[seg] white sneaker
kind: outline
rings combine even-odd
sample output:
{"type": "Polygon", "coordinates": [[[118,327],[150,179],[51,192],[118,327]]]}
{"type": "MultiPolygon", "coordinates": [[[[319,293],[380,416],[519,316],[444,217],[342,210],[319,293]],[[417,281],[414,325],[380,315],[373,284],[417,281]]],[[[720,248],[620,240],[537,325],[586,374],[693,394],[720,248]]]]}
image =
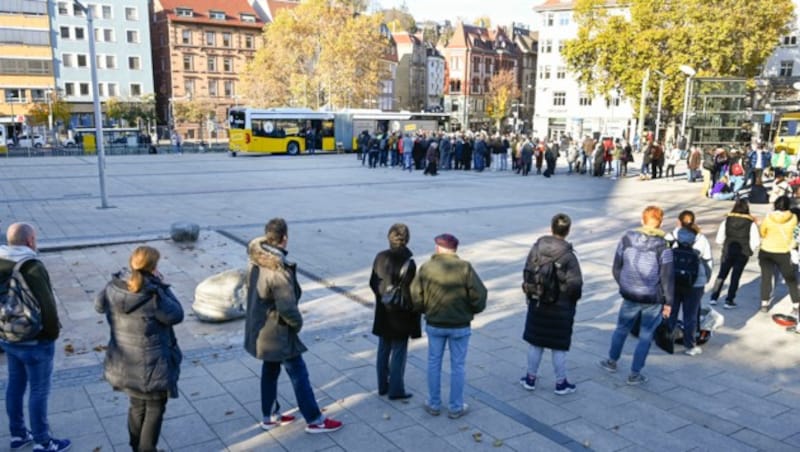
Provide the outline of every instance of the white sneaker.
{"type": "Polygon", "coordinates": [[[685,350],[684,353],[685,354],[689,356],[696,356],[702,354],[702,348],[698,346],[695,346],[690,349],[685,350]]]}
{"type": "Polygon", "coordinates": [[[760,308],[761,312],[768,312],[770,307],[770,301],[768,300],[764,300],[766,301],[761,301],[761,306],[760,308]]]}
{"type": "Polygon", "coordinates": [[[717,300],[715,299],[710,299],[709,301],[709,305],[713,306],[717,305],[717,300]]]}

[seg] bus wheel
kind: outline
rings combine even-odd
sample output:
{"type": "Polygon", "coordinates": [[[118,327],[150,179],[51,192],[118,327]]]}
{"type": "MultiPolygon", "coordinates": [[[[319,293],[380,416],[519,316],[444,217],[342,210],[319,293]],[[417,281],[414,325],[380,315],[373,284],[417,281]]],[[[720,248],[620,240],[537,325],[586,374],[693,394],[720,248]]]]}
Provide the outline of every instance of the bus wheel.
{"type": "Polygon", "coordinates": [[[287,148],[287,153],[290,155],[298,155],[300,150],[299,147],[298,143],[294,141],[292,141],[288,143],[287,148]]]}
{"type": "Polygon", "coordinates": [[[231,151],[230,154],[231,157],[235,157],[237,156],[237,152],[233,151],[231,151]]]}

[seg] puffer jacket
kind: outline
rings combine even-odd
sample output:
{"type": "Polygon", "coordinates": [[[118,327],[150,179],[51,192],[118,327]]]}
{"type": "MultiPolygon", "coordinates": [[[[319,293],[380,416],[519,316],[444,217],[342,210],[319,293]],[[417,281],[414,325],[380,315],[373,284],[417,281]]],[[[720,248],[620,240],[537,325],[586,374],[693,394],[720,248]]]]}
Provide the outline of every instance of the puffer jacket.
{"type": "Polygon", "coordinates": [[[469,327],[474,315],[481,312],[486,308],[487,290],[469,262],[462,260],[455,254],[440,253],[432,255],[431,260],[421,266],[411,284],[411,293],[414,309],[425,314],[427,323],[432,326],[443,328],[458,328],[469,327]]]}
{"type": "Polygon", "coordinates": [[[797,217],[790,211],[775,211],[768,214],[764,219],[760,226],[760,232],[762,239],[760,247],[762,251],[781,254],[784,253],[789,253],[793,243],[793,232],[798,223],[797,217]]]}
{"type": "Polygon", "coordinates": [[[580,266],[577,258],[572,249],[572,245],[564,240],[553,236],[546,236],[539,239],[533,246],[529,254],[523,273],[523,278],[532,268],[537,257],[542,257],[548,260],[556,259],[556,272],[559,282],[559,298],[554,304],[539,303],[533,299],[529,303],[523,338],[526,342],[536,346],[557,350],[569,350],[570,347],[577,301],[581,298],[583,281],[580,266]]]}
{"type": "Polygon", "coordinates": [[[250,263],[245,328],[244,348],[249,354],[258,359],[270,362],[281,362],[300,355],[307,349],[297,336],[304,324],[298,305],[302,292],[296,278],[296,264],[288,262],[285,258],[287,251],[268,245],[262,236],[251,241],[248,246],[248,254],[250,263]]]}
{"type": "Polygon", "coordinates": [[[674,274],[672,262],[672,252],[667,246],[664,231],[655,228],[642,227],[629,231],[621,239],[616,249],[612,271],[614,278],[619,286],[619,291],[624,299],[636,302],[650,304],[663,304],[672,305],[674,298],[674,274]]]}
{"type": "Polygon", "coordinates": [[[172,398],[178,397],[177,383],[179,378],[182,356],[172,326],[181,322],[184,316],[183,308],[172,292],[169,286],[153,275],[146,274],[143,288],[138,292],[128,292],[126,280],[118,273],[96,297],[95,308],[98,313],[105,315],[110,328],[110,337],[104,363],[104,376],[115,390],[122,390],[134,395],[149,395],[166,392],[172,398]]]}

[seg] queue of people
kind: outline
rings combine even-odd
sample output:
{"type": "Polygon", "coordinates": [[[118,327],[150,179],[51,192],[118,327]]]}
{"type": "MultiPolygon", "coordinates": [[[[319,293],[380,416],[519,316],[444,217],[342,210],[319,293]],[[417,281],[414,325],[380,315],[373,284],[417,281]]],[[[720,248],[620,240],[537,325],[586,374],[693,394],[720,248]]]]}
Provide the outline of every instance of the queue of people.
{"type": "MultiPolygon", "coordinates": [[[[800,209],[794,208],[788,195],[776,198],[773,211],[761,221],[750,214],[748,200],[739,197],[716,233],[716,242],[722,246],[721,265],[714,279],[714,261],[708,240],[690,209],[679,213],[674,230],[663,231],[664,211],[652,204],[642,211],[640,227],[625,232],[615,250],[611,272],[622,299],[608,354],[598,365],[608,372],[618,372],[625,340],[635,327],[639,335],[626,383],[635,386],[648,382],[643,371],[655,331],[663,323],[682,332],[686,355],[697,356],[703,352],[698,342],[699,312],[706,286],[711,283],[710,305],[716,305],[726,279],[731,275],[724,308],[735,309],[739,280],[750,257],[757,251],[761,271],[760,310],[767,313],[772,307],[774,274],[777,269],[788,287],[795,318],[800,302],[796,276],[800,209]]],[[[372,332],[379,338],[376,359],[377,393],[393,401],[413,398],[404,378],[409,339],[421,338],[423,316],[428,340],[427,395],[422,408],[433,417],[445,411],[454,420],[470,412],[464,397],[466,366],[472,320],[487,308],[488,291],[472,264],[458,256],[459,240],[451,233],[434,237],[434,254],[418,267],[409,248],[410,230],[400,222],[388,229],[388,248],[375,255],[369,285],[376,299],[372,332]],[[445,348],[450,352],[450,393],[446,403],[441,394],[441,372],[445,348]]],[[[127,393],[129,444],[133,451],[156,451],[168,399],[178,397],[182,355],[174,329],[184,318],[183,308],[158,269],[160,254],[154,247],[139,246],[130,255],[128,272],[115,273],[94,301],[97,312],[104,315],[111,331],[104,363],[104,377],[114,390],[127,393]]],[[[266,223],[264,235],[251,240],[247,248],[248,262],[244,350],[261,362],[261,429],[270,430],[296,422],[296,416],[281,408],[276,392],[281,368],[287,371],[307,434],[328,433],[341,429],[344,423],[325,415],[318,405],[303,354],[308,350],[300,338],[304,318],[298,304],[302,293],[295,264],[287,259],[289,236],[286,220],[275,218],[266,223]]],[[[5,398],[13,451],[33,443],[35,451],[66,451],[72,446],[69,440],[50,438],[46,407],[60,322],[47,270],[37,258],[35,228],[25,223],[14,223],[7,229],[7,246],[0,247],[0,283],[21,275],[41,307],[41,326],[24,344],[4,337],[2,345],[8,357],[9,379],[5,398]],[[22,397],[30,386],[30,431],[25,425],[22,397]]],[[[525,390],[535,390],[539,384],[539,367],[546,349],[551,350],[557,396],[574,393],[578,387],[568,380],[566,361],[571,342],[578,303],[583,294],[583,277],[576,251],[567,240],[573,226],[570,217],[560,212],[551,219],[550,232],[532,244],[521,276],[528,314],[520,323],[521,337],[528,345],[526,373],[518,380],[525,390]]]]}

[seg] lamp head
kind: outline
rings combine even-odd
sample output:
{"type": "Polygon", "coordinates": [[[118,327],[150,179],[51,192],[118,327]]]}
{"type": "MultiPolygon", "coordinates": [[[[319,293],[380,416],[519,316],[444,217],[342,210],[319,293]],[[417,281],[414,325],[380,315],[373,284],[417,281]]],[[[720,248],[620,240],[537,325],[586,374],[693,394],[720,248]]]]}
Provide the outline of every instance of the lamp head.
{"type": "Polygon", "coordinates": [[[679,68],[681,72],[690,77],[692,77],[696,75],[696,71],[690,66],[686,65],[680,65],[679,68]]]}

